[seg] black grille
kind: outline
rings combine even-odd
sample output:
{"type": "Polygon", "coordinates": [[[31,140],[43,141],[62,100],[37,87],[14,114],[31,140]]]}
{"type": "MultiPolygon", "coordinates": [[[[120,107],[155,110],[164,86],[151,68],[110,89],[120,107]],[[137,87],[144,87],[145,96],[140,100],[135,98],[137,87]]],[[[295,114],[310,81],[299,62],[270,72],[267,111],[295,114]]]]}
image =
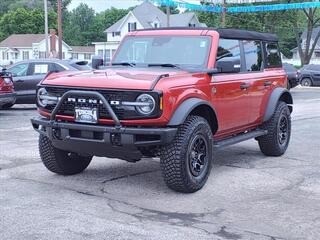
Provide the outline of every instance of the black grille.
{"type": "MultiPolygon", "coordinates": [[[[47,92],[51,95],[60,97],[66,92],[70,90],[81,90],[96,91],[100,93],[105,97],[107,101],[118,101],[120,102],[125,101],[134,102],[139,95],[146,92],[136,91],[122,91],[104,90],[78,89],[70,88],[46,87],[47,92]]],[[[91,107],[99,109],[99,118],[106,119],[111,119],[110,115],[106,108],[101,104],[88,103],[88,101],[85,103],[71,102],[65,101],[61,106],[57,113],[59,115],[74,116],[74,111],[75,107],[91,107]]],[[[120,120],[125,119],[138,119],[144,117],[137,113],[134,107],[123,107],[111,105],[112,109],[120,120]]],[[[155,113],[147,117],[152,118],[159,116],[159,110],[157,106],[155,113]]],[[[151,94],[155,98],[157,103],[159,100],[159,95],[153,91],[151,94]]],[[[50,112],[54,109],[55,105],[48,105],[45,109],[50,111],[50,112]]],[[[93,99],[95,98],[89,97],[80,97],[82,99],[93,99]]],[[[74,97],[78,99],[79,97],[74,97]]]]}

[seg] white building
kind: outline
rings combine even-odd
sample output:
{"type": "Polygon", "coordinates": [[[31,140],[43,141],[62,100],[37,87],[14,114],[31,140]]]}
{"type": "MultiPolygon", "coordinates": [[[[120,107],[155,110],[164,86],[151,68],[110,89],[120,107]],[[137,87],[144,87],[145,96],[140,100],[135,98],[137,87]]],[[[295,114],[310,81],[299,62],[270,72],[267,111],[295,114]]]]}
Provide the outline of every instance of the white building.
{"type": "MultiPolygon", "coordinates": [[[[92,42],[95,46],[95,54],[100,56],[104,58],[106,62],[110,61],[120,42],[127,33],[139,29],[147,29],[154,28],[167,27],[167,18],[166,14],[159,9],[159,8],[148,2],[144,2],[135,8],[131,11],[125,16],[104,31],[107,35],[107,41],[103,42],[92,42]]],[[[170,15],[169,23],[171,27],[206,27],[205,24],[200,23],[195,13],[191,12],[186,13],[170,15]]]]}
{"type": "MultiPolygon", "coordinates": [[[[45,34],[15,34],[11,35],[0,43],[0,65],[9,65],[16,62],[23,60],[45,58],[46,56],[46,51],[45,34]]],[[[68,53],[72,50],[70,46],[69,47],[64,41],[62,47],[63,58],[65,59],[69,57],[68,53]]],[[[56,36],[56,49],[58,49],[58,39],[56,36]]]]}
{"type": "MultiPolygon", "coordinates": [[[[0,42],[0,65],[6,66],[22,60],[47,58],[46,51],[45,34],[13,34],[6,39],[0,42]]],[[[95,53],[94,52],[94,46],[70,46],[64,42],[62,42],[62,53],[63,59],[67,59],[84,60],[90,61],[95,53]]],[[[50,35],[49,40],[49,44],[51,47],[51,40],[55,42],[55,49],[58,49],[58,37],[54,35],[50,35]]],[[[57,57],[57,50],[55,55],[51,53],[49,57],[57,57]]]]}
{"type": "Polygon", "coordinates": [[[91,60],[92,58],[95,54],[95,50],[94,46],[71,46],[71,51],[69,51],[68,56],[69,59],[80,60],[92,61],[91,60]]]}
{"type": "MultiPolygon", "coordinates": [[[[291,63],[291,64],[299,66],[301,63],[299,52],[297,47],[293,49],[290,51],[294,54],[293,55],[291,59],[283,58],[283,62],[291,63]]],[[[320,41],[318,40],[317,44],[316,42],[315,48],[310,60],[310,64],[320,64],[320,41]]],[[[316,39],[316,38],[320,31],[320,27],[318,27],[313,29],[311,36],[310,45],[310,49],[316,39]]],[[[305,30],[301,36],[301,45],[304,53],[306,50],[306,44],[307,34],[307,30],[305,30]]]]}

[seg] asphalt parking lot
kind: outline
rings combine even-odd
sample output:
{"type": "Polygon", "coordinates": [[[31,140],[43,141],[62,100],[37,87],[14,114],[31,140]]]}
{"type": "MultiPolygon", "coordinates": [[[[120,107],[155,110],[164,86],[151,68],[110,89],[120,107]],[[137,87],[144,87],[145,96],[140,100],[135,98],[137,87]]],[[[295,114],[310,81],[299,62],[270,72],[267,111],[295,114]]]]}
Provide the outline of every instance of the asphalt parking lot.
{"type": "Polygon", "coordinates": [[[162,179],[158,159],[145,159],[137,163],[129,163],[115,159],[95,158],[87,170],[81,174],[73,176],[59,176],[47,171],[40,161],[37,146],[37,133],[33,131],[29,119],[37,114],[33,105],[17,106],[10,110],[0,111],[0,239],[180,239],[316,239],[320,238],[320,88],[297,88],[292,90],[295,103],[294,107],[291,144],[283,157],[266,157],[260,153],[257,143],[253,140],[238,144],[215,153],[214,167],[206,185],[201,191],[193,194],[182,194],[171,191],[165,185],[162,179]]]}

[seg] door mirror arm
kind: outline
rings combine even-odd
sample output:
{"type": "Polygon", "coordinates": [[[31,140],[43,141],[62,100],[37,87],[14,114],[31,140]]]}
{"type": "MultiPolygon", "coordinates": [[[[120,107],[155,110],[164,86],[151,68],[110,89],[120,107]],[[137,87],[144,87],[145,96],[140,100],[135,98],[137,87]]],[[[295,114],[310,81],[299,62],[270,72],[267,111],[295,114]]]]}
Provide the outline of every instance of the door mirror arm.
{"type": "Polygon", "coordinates": [[[209,69],[205,72],[210,76],[211,76],[220,72],[219,71],[217,68],[212,68],[214,69],[209,69]]]}

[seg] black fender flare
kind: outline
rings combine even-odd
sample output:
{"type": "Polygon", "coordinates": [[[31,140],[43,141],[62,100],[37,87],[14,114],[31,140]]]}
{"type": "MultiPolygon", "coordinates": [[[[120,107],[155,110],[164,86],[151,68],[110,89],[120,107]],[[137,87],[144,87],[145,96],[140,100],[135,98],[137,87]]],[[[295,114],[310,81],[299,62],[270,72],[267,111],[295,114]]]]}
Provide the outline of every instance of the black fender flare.
{"type": "Polygon", "coordinates": [[[277,103],[281,100],[285,102],[289,105],[290,112],[292,112],[293,109],[291,105],[293,104],[293,99],[291,94],[287,89],[280,87],[278,87],[273,90],[269,98],[269,99],[265,112],[263,120],[265,122],[269,120],[272,116],[275,111],[276,107],[277,107],[277,103]]]}
{"type": "Polygon", "coordinates": [[[205,116],[206,119],[210,119],[214,122],[208,121],[211,126],[213,133],[217,132],[218,126],[218,122],[216,112],[215,110],[209,102],[199,98],[189,98],[182,102],[172,115],[168,124],[168,126],[177,126],[183,124],[192,111],[196,109],[198,107],[204,106],[208,109],[210,109],[209,112],[209,116],[205,116]]]}

